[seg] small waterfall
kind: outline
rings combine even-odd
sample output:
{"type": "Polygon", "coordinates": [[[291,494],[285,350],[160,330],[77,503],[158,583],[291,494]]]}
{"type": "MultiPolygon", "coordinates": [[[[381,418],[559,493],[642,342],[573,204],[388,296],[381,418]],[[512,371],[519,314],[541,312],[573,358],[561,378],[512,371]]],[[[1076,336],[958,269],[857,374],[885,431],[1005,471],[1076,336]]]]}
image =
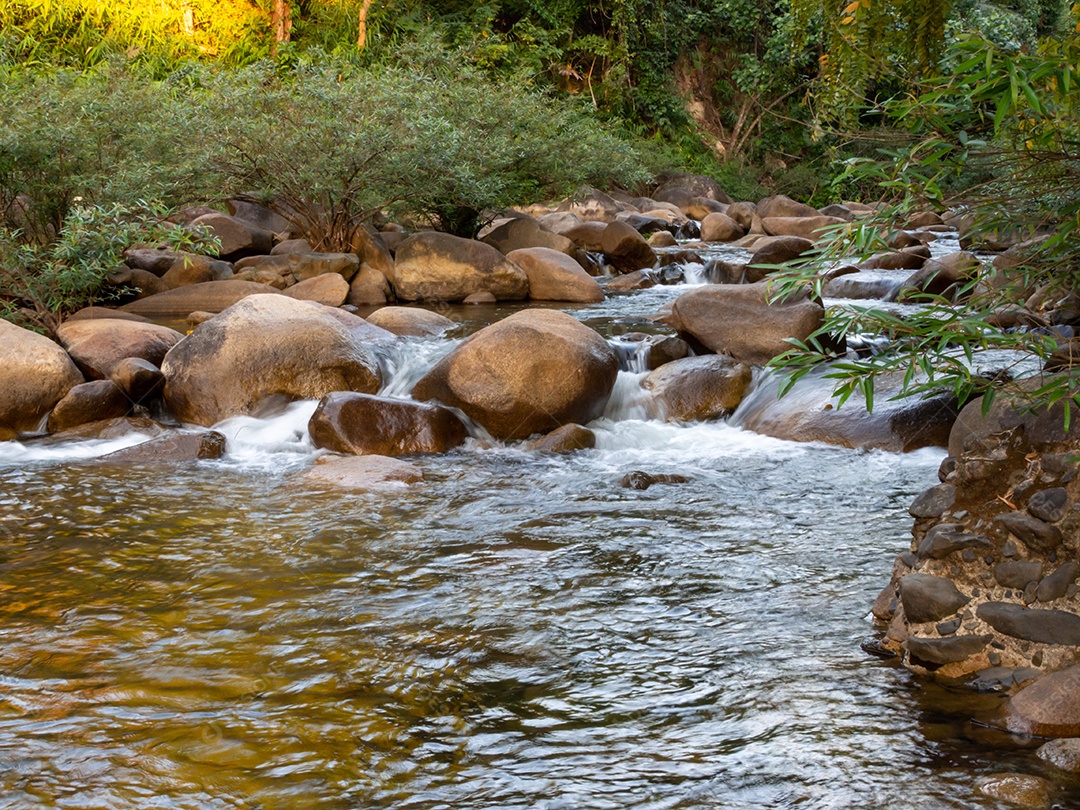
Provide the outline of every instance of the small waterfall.
{"type": "Polygon", "coordinates": [[[463,341],[440,338],[407,338],[384,350],[379,362],[383,370],[384,380],[379,396],[398,399],[409,399],[411,391],[417,381],[463,341]]]}
{"type": "Polygon", "coordinates": [[[709,283],[705,265],[697,262],[690,262],[681,265],[683,272],[683,283],[687,285],[700,285],[709,283]]]}
{"type": "Polygon", "coordinates": [[[630,372],[641,374],[649,371],[648,362],[651,349],[651,343],[645,335],[611,338],[608,342],[616,353],[621,371],[630,372]]]}
{"type": "Polygon", "coordinates": [[[641,382],[648,372],[619,371],[616,381],[603,416],[604,419],[615,422],[631,420],[647,420],[653,415],[652,395],[641,386],[641,382]]]}
{"type": "Polygon", "coordinates": [[[282,454],[294,456],[296,460],[304,459],[317,452],[308,433],[308,424],[318,405],[318,400],[304,400],[291,403],[281,413],[263,418],[252,416],[236,416],[228,418],[214,426],[215,430],[225,435],[227,442],[227,453],[234,460],[247,464],[276,468],[282,465],[282,454]]]}

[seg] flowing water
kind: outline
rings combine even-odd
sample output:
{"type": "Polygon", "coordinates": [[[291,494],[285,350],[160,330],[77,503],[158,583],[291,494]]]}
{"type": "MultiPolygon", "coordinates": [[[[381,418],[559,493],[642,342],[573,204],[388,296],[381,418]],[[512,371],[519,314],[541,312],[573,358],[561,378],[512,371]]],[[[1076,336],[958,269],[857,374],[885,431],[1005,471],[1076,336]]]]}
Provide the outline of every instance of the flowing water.
{"type": "MultiPolygon", "coordinates": [[[[315,403],[296,403],[274,418],[234,418],[218,427],[230,438],[227,458],[184,466],[113,466],[93,459],[139,438],[56,446],[0,444],[0,806],[8,808],[995,808],[973,791],[980,774],[1003,770],[1041,773],[1027,741],[992,736],[967,720],[995,706],[1000,698],[946,693],[860,651],[870,605],[911,534],[906,504],[935,480],[943,450],[900,455],[776,441],[720,422],[678,426],[649,421],[635,370],[622,372],[608,413],[594,424],[599,447],[569,456],[545,456],[477,439],[445,456],[418,458],[425,482],[373,495],[319,490],[299,477],[316,455],[304,429],[315,403]],[[636,490],[619,486],[623,474],[636,469],[687,476],[688,482],[636,490]]],[[[685,288],[663,287],[571,312],[617,336],[685,288]]],[[[390,377],[385,393],[400,397],[458,338],[410,341],[385,361],[390,377]]],[[[1080,792],[1065,784],[1061,807],[1080,806],[1080,792]]]]}

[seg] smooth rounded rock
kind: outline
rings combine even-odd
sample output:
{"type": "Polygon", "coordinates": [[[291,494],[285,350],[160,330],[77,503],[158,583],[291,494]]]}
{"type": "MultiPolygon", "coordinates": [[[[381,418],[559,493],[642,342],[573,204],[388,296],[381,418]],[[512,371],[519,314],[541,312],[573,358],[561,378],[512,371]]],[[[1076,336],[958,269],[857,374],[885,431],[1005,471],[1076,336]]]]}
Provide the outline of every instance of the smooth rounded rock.
{"type": "Polygon", "coordinates": [[[96,380],[74,386],[56,405],[48,419],[48,429],[50,433],[62,431],[88,423],[123,417],[127,415],[131,405],[127,397],[115,383],[110,380],[96,380]]]}
{"type": "Polygon", "coordinates": [[[169,290],[193,284],[230,279],[233,275],[233,268],[229,263],[204,256],[189,254],[185,254],[178,257],[167,272],[162,275],[161,279],[169,290]]]}
{"type": "Polygon", "coordinates": [[[912,623],[934,622],[952,615],[969,602],[970,598],[959,591],[954,583],[947,578],[919,573],[910,573],[903,577],[899,582],[901,600],[907,620],[912,623]]]}
{"type": "Polygon", "coordinates": [[[625,222],[612,222],[606,226],[601,235],[600,248],[607,258],[620,272],[627,273],[651,267],[656,263],[656,254],[641,234],[635,229],[625,222]]]}
{"type": "Polygon", "coordinates": [[[1070,738],[1055,739],[1043,745],[1036,751],[1036,755],[1044,761],[1061,770],[1073,773],[1080,773],[1080,738],[1070,738]]]}
{"type": "Polygon", "coordinates": [[[114,382],[133,404],[139,404],[163,393],[165,380],[159,367],[143,359],[131,357],[122,360],[114,366],[109,378],[114,382]]]}
{"type": "Polygon", "coordinates": [[[456,322],[438,313],[417,307],[404,307],[390,306],[381,308],[371,313],[367,318],[367,322],[399,336],[432,337],[441,335],[457,326],[456,322]]]}
{"type": "Polygon", "coordinates": [[[121,307],[122,311],[152,317],[186,317],[190,312],[200,311],[219,313],[245,298],[255,295],[278,294],[277,290],[267,285],[248,281],[230,279],[230,280],[206,282],[170,290],[132,302],[121,307]]]}
{"type": "Polygon", "coordinates": [[[392,456],[423,453],[444,453],[462,444],[468,436],[465,426],[449,409],[425,403],[397,400],[350,392],[333,392],[323,397],[309,422],[308,429],[315,446],[341,453],[392,456]]]}
{"type": "Polygon", "coordinates": [[[733,411],[742,400],[750,384],[752,376],[750,367],[727,356],[712,355],[674,360],[659,367],[642,380],[642,387],[651,393],[659,415],[669,421],[687,422],[714,419],[733,411]]]}
{"type": "Polygon", "coordinates": [[[408,301],[438,301],[459,302],[472,294],[483,290],[491,293],[499,300],[520,300],[528,297],[528,280],[525,272],[504,257],[498,250],[485,243],[436,232],[423,232],[409,237],[397,249],[392,287],[398,299],[408,301]]]}
{"type": "Polygon", "coordinates": [[[338,274],[324,274],[307,279],[283,290],[284,295],[297,300],[316,302],[325,306],[336,307],[340,306],[344,303],[350,292],[350,283],[338,274]]]}
{"type": "Polygon", "coordinates": [[[990,775],[979,780],[976,787],[978,793],[993,799],[1028,810],[1043,810],[1050,807],[1053,802],[1056,791],[1052,784],[1043,778],[1031,775],[1014,773],[1001,773],[990,775]]]}
{"type": "Polygon", "coordinates": [[[1080,664],[1045,675],[1024,688],[1010,698],[1003,710],[1006,727],[1013,732],[1054,738],[1080,736],[1080,664]]]}
{"type": "Polygon", "coordinates": [[[701,222],[701,239],[706,242],[728,242],[741,238],[745,233],[745,229],[737,222],[725,213],[714,212],[707,215],[701,222]]]}
{"type": "Polygon", "coordinates": [[[598,283],[570,256],[547,247],[537,247],[515,250],[507,254],[507,258],[522,269],[528,277],[530,299],[539,300],[590,303],[602,301],[605,295],[598,283]]]}
{"type": "Polygon", "coordinates": [[[528,444],[526,448],[537,452],[560,453],[569,453],[581,450],[594,448],[596,443],[596,437],[594,432],[580,425],[574,424],[567,424],[528,444]]]}
{"type": "Polygon", "coordinates": [[[72,359],[88,379],[105,379],[110,377],[118,363],[128,358],[139,358],[159,367],[167,352],[182,339],[183,335],[172,329],[162,326],[119,319],[93,319],[78,321],[66,321],[57,329],[57,337],[72,359]]]}
{"type": "Polygon", "coordinates": [[[424,480],[422,470],[415,465],[396,458],[375,455],[353,456],[328,456],[319,457],[312,468],[301,475],[302,480],[312,485],[367,492],[372,492],[400,490],[424,480]]]}
{"type": "Polygon", "coordinates": [[[74,387],[84,382],[84,378],[72,360],[61,346],[45,337],[0,319],[0,441],[16,438],[19,434],[36,431],[43,417],[74,387]]]}

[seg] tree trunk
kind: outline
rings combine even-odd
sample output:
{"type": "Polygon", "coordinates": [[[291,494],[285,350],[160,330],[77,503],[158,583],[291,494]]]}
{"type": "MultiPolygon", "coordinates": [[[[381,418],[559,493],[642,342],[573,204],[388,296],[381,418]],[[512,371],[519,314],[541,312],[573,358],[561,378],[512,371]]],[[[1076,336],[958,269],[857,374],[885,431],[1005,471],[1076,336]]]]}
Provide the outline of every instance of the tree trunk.
{"type": "Polygon", "coordinates": [[[274,36],[271,52],[273,56],[277,55],[279,42],[289,42],[291,35],[291,8],[286,0],[274,0],[272,16],[272,25],[274,36]]]}
{"type": "Polygon", "coordinates": [[[359,13],[358,49],[362,50],[366,47],[367,31],[367,19],[372,0],[363,0],[359,13]]]}

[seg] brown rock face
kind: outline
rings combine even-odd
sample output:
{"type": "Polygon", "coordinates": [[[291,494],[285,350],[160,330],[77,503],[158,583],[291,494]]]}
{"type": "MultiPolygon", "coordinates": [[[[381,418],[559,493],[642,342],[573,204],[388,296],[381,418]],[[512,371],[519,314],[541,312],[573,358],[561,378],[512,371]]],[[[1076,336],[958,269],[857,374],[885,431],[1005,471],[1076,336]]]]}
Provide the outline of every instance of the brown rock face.
{"type": "Polygon", "coordinates": [[[339,275],[347,281],[354,277],[360,265],[358,257],[351,253],[281,253],[272,255],[250,257],[237,262],[235,266],[235,272],[268,271],[285,279],[287,284],[303,281],[327,274],[339,275]]]}
{"type": "Polygon", "coordinates": [[[751,381],[751,370],[749,366],[726,356],[714,355],[679,359],[667,363],[649,374],[642,382],[643,388],[652,392],[660,416],[671,421],[700,421],[717,418],[734,410],[742,399],[751,381]]]}
{"type": "Polygon", "coordinates": [[[391,287],[385,276],[378,270],[364,262],[351,283],[346,303],[359,307],[366,306],[380,306],[386,303],[392,295],[391,287]]]}
{"type": "Polygon", "coordinates": [[[408,301],[444,301],[459,302],[471,294],[481,291],[491,292],[499,300],[520,300],[528,297],[528,281],[525,273],[494,248],[481,242],[435,232],[425,232],[409,237],[398,248],[395,259],[393,286],[398,299],[408,301]]]}
{"type": "Polygon", "coordinates": [[[529,248],[548,248],[572,256],[576,247],[571,239],[553,232],[530,217],[512,218],[483,236],[481,241],[495,248],[508,257],[512,251],[529,248]]]}
{"type": "Polygon", "coordinates": [[[673,324],[678,331],[690,336],[716,353],[722,353],[751,364],[762,365],[791,348],[787,338],[804,340],[823,324],[824,308],[804,295],[781,303],[769,303],[767,283],[759,282],[745,285],[706,285],[683,294],[674,302],[672,310],[673,324]]]}
{"type": "Polygon", "coordinates": [[[1039,736],[1059,738],[1080,736],[1080,664],[1044,676],[1023,689],[1011,698],[1005,708],[1006,726],[1013,732],[1039,736]]]}
{"type": "Polygon", "coordinates": [[[98,459],[98,463],[111,464],[140,464],[193,462],[199,460],[209,460],[221,458],[226,450],[226,440],[224,435],[215,431],[202,431],[195,433],[173,433],[109,454],[98,459]]]}
{"type": "Polygon", "coordinates": [[[333,391],[356,391],[372,393],[379,388],[381,377],[378,366],[360,338],[322,307],[316,303],[296,301],[280,294],[247,298],[199,327],[169,352],[161,368],[166,378],[165,400],[181,421],[209,426],[231,415],[255,413],[267,400],[282,401],[319,398],[333,391]]]}
{"type": "Polygon", "coordinates": [[[762,217],[762,224],[767,234],[774,236],[794,236],[816,241],[822,238],[829,228],[844,224],[845,220],[835,217],[818,215],[816,216],[777,217],[762,217]]]}
{"type": "Polygon", "coordinates": [[[323,397],[309,423],[308,429],[316,446],[341,453],[368,455],[396,456],[423,453],[443,453],[463,443],[467,437],[466,428],[459,418],[447,409],[435,405],[390,399],[349,392],[334,392],[323,397]]]}
{"type": "Polygon", "coordinates": [[[580,425],[574,424],[567,424],[528,444],[528,449],[539,452],[560,453],[569,453],[581,450],[594,448],[596,443],[596,436],[592,431],[580,425]]]}
{"type": "Polygon", "coordinates": [[[84,382],[83,376],[67,354],[60,346],[43,336],[16,326],[4,320],[0,320],[0,441],[16,438],[19,433],[34,431],[47,413],[75,386],[84,382]]]}
{"type": "Polygon", "coordinates": [[[219,253],[221,258],[229,260],[249,255],[268,254],[273,246],[273,234],[235,217],[220,213],[209,213],[198,217],[189,224],[209,229],[220,240],[221,246],[219,253]]]}
{"type": "Polygon", "coordinates": [[[755,242],[751,249],[753,256],[753,265],[779,265],[794,260],[813,248],[813,243],[808,239],[798,236],[775,236],[763,238],[755,242]]]}
{"type": "Polygon", "coordinates": [[[115,383],[110,380],[98,380],[74,386],[56,405],[48,419],[48,432],[58,432],[92,422],[123,417],[127,414],[130,406],[128,399],[115,383]]]}
{"type": "Polygon", "coordinates": [[[796,201],[784,195],[776,195],[757,202],[756,213],[761,219],[783,217],[813,217],[818,216],[819,212],[810,206],[796,201]]]}
{"type": "Polygon", "coordinates": [[[627,273],[651,267],[656,263],[656,254],[641,234],[635,229],[625,222],[612,222],[605,227],[601,235],[600,248],[612,264],[622,272],[627,273]]]}
{"type": "Polygon", "coordinates": [[[474,334],[433,368],[416,385],[412,393],[417,400],[436,400],[460,409],[499,440],[515,440],[555,429],[567,423],[586,423],[602,414],[619,371],[615,352],[599,335],[567,314],[552,310],[527,310],[515,314],[474,334]]]}
{"type": "Polygon", "coordinates": [[[316,460],[315,466],[302,475],[300,479],[311,485],[369,492],[403,489],[408,485],[423,481],[423,472],[414,465],[396,458],[373,455],[360,456],[323,456],[316,460]]]}
{"type": "Polygon", "coordinates": [[[604,294],[598,283],[571,257],[561,252],[545,247],[518,249],[508,254],[507,258],[525,271],[529,282],[529,297],[534,300],[563,301],[588,303],[604,300],[604,294]]]}
{"type": "Polygon", "coordinates": [[[701,222],[701,240],[708,242],[727,242],[741,238],[745,233],[745,229],[737,222],[725,213],[714,212],[707,215],[701,222]]]}
{"type": "Polygon", "coordinates": [[[94,319],[66,322],[59,327],[57,335],[62,344],[76,364],[88,379],[104,379],[110,377],[117,365],[126,358],[139,358],[159,367],[168,351],[182,339],[183,335],[169,328],[152,324],[118,319],[94,319]]]}
{"type": "Polygon", "coordinates": [[[147,297],[123,306],[122,311],[150,317],[186,317],[190,312],[201,311],[218,313],[247,297],[254,295],[279,293],[273,287],[248,281],[234,280],[208,282],[186,286],[147,297]]]}
{"type": "Polygon", "coordinates": [[[342,276],[335,274],[324,274],[300,282],[286,289],[283,294],[293,299],[316,302],[326,306],[335,307],[342,306],[350,292],[350,285],[342,276]]]}
{"type": "Polygon", "coordinates": [[[417,307],[403,307],[391,306],[380,308],[368,316],[367,322],[398,336],[431,337],[438,336],[457,326],[456,322],[438,313],[417,307]]]}

